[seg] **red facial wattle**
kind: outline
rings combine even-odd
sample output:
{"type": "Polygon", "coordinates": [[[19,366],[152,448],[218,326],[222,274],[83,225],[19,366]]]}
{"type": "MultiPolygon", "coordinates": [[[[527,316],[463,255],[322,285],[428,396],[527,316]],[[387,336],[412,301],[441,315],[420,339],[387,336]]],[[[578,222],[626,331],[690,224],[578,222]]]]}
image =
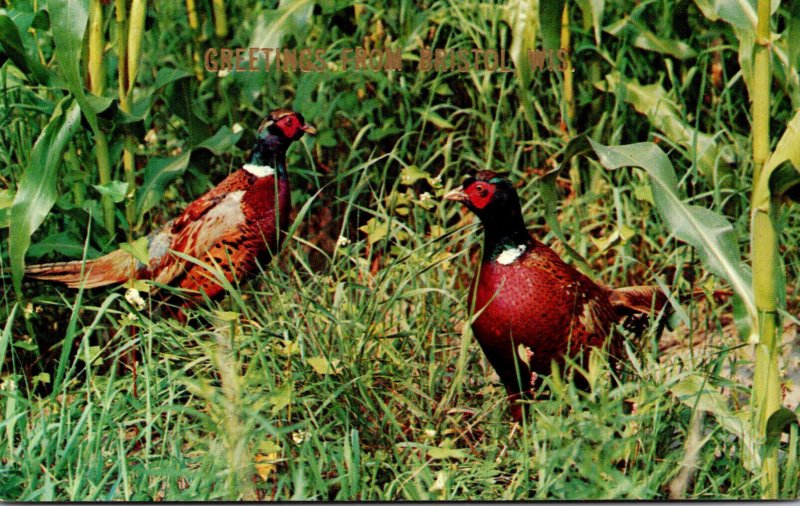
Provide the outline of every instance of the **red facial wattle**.
{"type": "Polygon", "coordinates": [[[298,133],[301,129],[301,124],[295,116],[289,115],[291,116],[286,116],[278,120],[278,125],[281,130],[287,138],[292,139],[296,137],[298,133]]]}
{"type": "Polygon", "coordinates": [[[483,209],[490,203],[495,191],[495,187],[492,185],[480,182],[478,182],[471,185],[464,190],[468,197],[471,204],[478,209],[483,209]]]}

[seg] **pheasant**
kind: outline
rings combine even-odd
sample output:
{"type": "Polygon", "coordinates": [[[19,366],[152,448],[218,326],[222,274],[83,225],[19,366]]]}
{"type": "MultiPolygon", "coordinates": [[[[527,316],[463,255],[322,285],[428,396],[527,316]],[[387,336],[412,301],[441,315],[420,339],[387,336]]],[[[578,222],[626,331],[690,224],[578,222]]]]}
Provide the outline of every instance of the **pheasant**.
{"type": "MultiPolygon", "coordinates": [[[[613,324],[632,314],[649,314],[652,308],[659,310],[667,304],[667,297],[655,287],[642,286],[613,289],[599,285],[566,263],[550,248],[530,235],[525,226],[517,193],[509,181],[491,171],[481,171],[445,195],[445,199],[462,202],[480,218],[484,229],[483,257],[479,272],[475,277],[468,298],[469,307],[477,316],[472,325],[472,330],[484,353],[506,388],[511,404],[511,414],[516,421],[522,421],[523,411],[517,399],[528,397],[532,386],[532,372],[538,376],[550,374],[552,362],[563,365],[566,357],[586,359],[590,347],[602,347],[610,334],[613,324]],[[519,356],[519,345],[526,347],[528,365],[519,356]]],[[[610,353],[613,357],[620,351],[615,339],[610,344],[610,353]]]]}
{"type": "Polygon", "coordinates": [[[190,294],[190,303],[202,300],[204,295],[212,299],[223,291],[223,287],[205,266],[220,268],[227,280],[242,279],[254,273],[257,263],[267,263],[281,244],[283,232],[287,227],[291,208],[289,183],[286,165],[286,152],[291,143],[301,138],[304,133],[316,135],[316,128],[306,123],[302,115],[288,110],[276,110],[269,114],[258,129],[256,142],[249,162],[231,174],[215,187],[188,205],[182,214],[168,222],[147,236],[149,262],[145,264],[129,253],[120,249],[94,260],[62,262],[27,266],[25,274],[33,278],[64,283],[68,286],[92,288],[124,282],[132,278],[153,280],[158,283],[177,287],[190,294]],[[189,261],[187,257],[197,259],[200,263],[189,261]]]}

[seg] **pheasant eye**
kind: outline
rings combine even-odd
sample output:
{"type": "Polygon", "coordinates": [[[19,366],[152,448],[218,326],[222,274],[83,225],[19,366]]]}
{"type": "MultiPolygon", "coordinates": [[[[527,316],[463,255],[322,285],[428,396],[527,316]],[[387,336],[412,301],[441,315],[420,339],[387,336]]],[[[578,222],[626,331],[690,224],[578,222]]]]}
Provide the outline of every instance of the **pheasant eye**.
{"type": "Polygon", "coordinates": [[[481,196],[486,196],[488,192],[485,186],[481,184],[477,184],[475,188],[476,192],[481,196]]]}

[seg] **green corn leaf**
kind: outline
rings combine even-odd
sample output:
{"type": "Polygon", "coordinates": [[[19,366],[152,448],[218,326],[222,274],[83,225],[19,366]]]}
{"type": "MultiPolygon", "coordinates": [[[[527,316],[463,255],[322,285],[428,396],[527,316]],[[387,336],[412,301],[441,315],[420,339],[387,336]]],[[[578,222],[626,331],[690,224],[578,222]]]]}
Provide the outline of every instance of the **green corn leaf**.
{"type": "Polygon", "coordinates": [[[674,40],[658,36],[641,24],[630,18],[624,18],[619,21],[614,23],[605,30],[609,33],[616,36],[626,30],[633,34],[632,40],[635,47],[663,54],[667,54],[679,59],[687,59],[696,57],[696,52],[685,42],[678,40],[674,40]]]}
{"type": "MultiPolygon", "coordinates": [[[[263,10],[256,19],[248,47],[271,48],[277,48],[282,47],[282,40],[289,35],[294,35],[297,40],[301,40],[308,26],[316,2],[312,0],[280,0],[276,9],[263,10]]],[[[263,84],[267,74],[258,70],[257,72],[235,72],[234,78],[242,88],[242,95],[244,99],[252,103],[264,91],[263,84]]],[[[263,52],[257,56],[256,68],[263,69],[265,64],[263,52]]],[[[275,53],[271,52],[269,58],[269,63],[273,62],[275,53]]]]}
{"type": "Polygon", "coordinates": [[[154,157],[150,158],[144,170],[144,180],[137,193],[137,214],[140,221],[146,212],[159,203],[167,186],[181,175],[186,169],[192,152],[188,151],[176,157],[154,157]]]}
{"type": "Polygon", "coordinates": [[[797,414],[785,407],[782,407],[777,410],[768,418],[767,423],[766,433],[769,440],[768,443],[776,443],[780,437],[781,433],[788,432],[791,424],[798,424],[799,419],[797,414]]]}
{"type": "Polygon", "coordinates": [[[753,198],[753,209],[768,210],[770,192],[777,196],[786,195],[790,197],[798,197],[798,185],[800,185],[800,111],[798,111],[789,123],[770,157],[763,167],[753,198]]]}
{"type": "Polygon", "coordinates": [[[538,0],[512,0],[505,5],[504,19],[511,28],[511,43],[509,51],[510,56],[515,66],[517,78],[519,82],[519,98],[529,124],[534,128],[536,121],[536,116],[533,104],[528,94],[532,74],[528,60],[528,52],[535,49],[536,34],[539,26],[538,9],[538,0]]]}
{"type": "Polygon", "coordinates": [[[131,242],[124,242],[120,244],[120,249],[132,255],[137,260],[147,266],[150,262],[149,249],[148,251],[149,242],[147,237],[141,237],[131,242]]]}
{"type": "Polygon", "coordinates": [[[601,41],[601,30],[603,13],[605,5],[605,0],[578,0],[577,2],[581,9],[584,17],[590,16],[594,34],[595,44],[600,47],[601,41]]]}
{"type": "Polygon", "coordinates": [[[128,187],[128,182],[112,181],[104,185],[91,185],[102,195],[108,196],[115,203],[120,203],[125,199],[128,187]]]}
{"type": "Polygon", "coordinates": [[[175,157],[154,157],[149,160],[144,170],[144,180],[137,193],[137,214],[139,223],[143,218],[145,213],[159,203],[168,185],[184,173],[194,155],[200,150],[206,150],[217,156],[227,152],[236,145],[242,134],[242,130],[235,132],[227,126],[223,126],[212,136],[199,143],[195,149],[187,151],[175,157]]]}
{"type": "Polygon", "coordinates": [[[95,110],[87,100],[84,90],[83,80],[80,70],[81,53],[83,46],[83,39],[88,19],[87,0],[49,0],[47,4],[52,26],[51,31],[56,46],[55,53],[58,66],[67,82],[67,86],[78,102],[83,113],[95,133],[99,130],[95,110]]]}
{"type": "Polygon", "coordinates": [[[67,143],[78,130],[80,125],[80,111],[78,104],[67,98],[58,104],[53,115],[34,145],[28,165],[22,175],[19,187],[15,196],[10,218],[9,243],[10,260],[14,287],[18,295],[21,296],[21,282],[24,271],[24,258],[31,241],[31,235],[41,224],[56,201],[58,196],[56,189],[57,174],[67,143]],[[61,108],[70,103],[65,113],[61,108]]]}
{"type": "MultiPolygon", "coordinates": [[[[743,302],[750,322],[757,322],[757,313],[752,291],[751,273],[742,261],[733,227],[724,217],[705,208],[685,203],[679,195],[677,177],[667,155],[653,143],[640,143],[616,147],[606,147],[589,139],[591,144],[602,165],[608,169],[615,169],[623,167],[640,167],[648,173],[656,208],[665,220],[670,231],[679,239],[695,247],[701,260],[708,270],[728,281],[734,292],[743,302]]],[[[750,328],[739,328],[749,340],[754,340],[755,336],[750,328]]]]}
{"type": "Polygon", "coordinates": [[[544,48],[556,49],[560,47],[561,35],[561,23],[563,8],[564,10],[565,0],[539,0],[539,17],[544,48]]]}
{"type": "MultiPolygon", "coordinates": [[[[728,176],[732,176],[732,170],[727,164],[723,163],[718,164],[717,160],[721,157],[723,162],[733,162],[732,157],[721,154],[721,150],[712,136],[699,131],[685,122],[678,112],[678,107],[673,97],[658,83],[642,85],[635,79],[628,79],[622,80],[619,73],[614,72],[605,76],[609,87],[598,86],[599,89],[608,89],[622,94],[622,98],[640,113],[646,115],[651,124],[668,138],[690,151],[696,146],[698,168],[700,173],[709,181],[715,181],[715,176],[721,180],[728,176]]],[[[730,185],[734,181],[730,179],[726,182],[730,185]]]]}
{"type": "Polygon", "coordinates": [[[29,51],[23,41],[23,36],[30,37],[25,31],[21,32],[19,28],[10,17],[4,14],[0,14],[0,51],[4,51],[16,66],[35,81],[40,84],[46,84],[51,83],[52,75],[39,61],[34,52],[29,51]]]}
{"type": "Polygon", "coordinates": [[[713,385],[709,384],[707,379],[697,374],[692,373],[674,385],[669,389],[672,394],[685,405],[694,410],[704,411],[713,415],[721,427],[728,432],[737,436],[741,443],[743,458],[743,465],[749,470],[757,470],[760,465],[760,457],[757,451],[756,439],[747,412],[743,411],[734,412],[730,407],[728,399],[719,392],[713,385]]]}

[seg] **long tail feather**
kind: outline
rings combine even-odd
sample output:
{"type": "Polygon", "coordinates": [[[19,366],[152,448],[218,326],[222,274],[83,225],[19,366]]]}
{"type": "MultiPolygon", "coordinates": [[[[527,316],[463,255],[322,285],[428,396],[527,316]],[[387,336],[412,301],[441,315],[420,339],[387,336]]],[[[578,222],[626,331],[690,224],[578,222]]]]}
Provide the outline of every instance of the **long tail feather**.
{"type": "Polygon", "coordinates": [[[25,275],[37,279],[63,283],[72,288],[78,288],[82,286],[86,288],[91,288],[124,282],[134,274],[135,266],[135,261],[130,254],[121,250],[117,250],[102,257],[84,262],[80,261],[62,262],[33,265],[26,267],[25,275]]]}
{"type": "MultiPolygon", "coordinates": [[[[610,299],[613,306],[619,317],[641,314],[647,315],[660,313],[665,307],[668,311],[668,296],[658,286],[631,286],[612,289],[610,299]]],[[[700,299],[710,296],[718,303],[722,303],[726,298],[732,296],[732,292],[728,290],[718,290],[708,293],[701,289],[695,289],[691,293],[680,295],[677,300],[681,303],[685,303],[693,299],[700,299]]]]}
{"type": "Polygon", "coordinates": [[[649,315],[652,313],[659,313],[668,303],[668,298],[658,286],[632,286],[613,289],[610,298],[612,305],[620,317],[636,314],[642,314],[649,315]]]}

